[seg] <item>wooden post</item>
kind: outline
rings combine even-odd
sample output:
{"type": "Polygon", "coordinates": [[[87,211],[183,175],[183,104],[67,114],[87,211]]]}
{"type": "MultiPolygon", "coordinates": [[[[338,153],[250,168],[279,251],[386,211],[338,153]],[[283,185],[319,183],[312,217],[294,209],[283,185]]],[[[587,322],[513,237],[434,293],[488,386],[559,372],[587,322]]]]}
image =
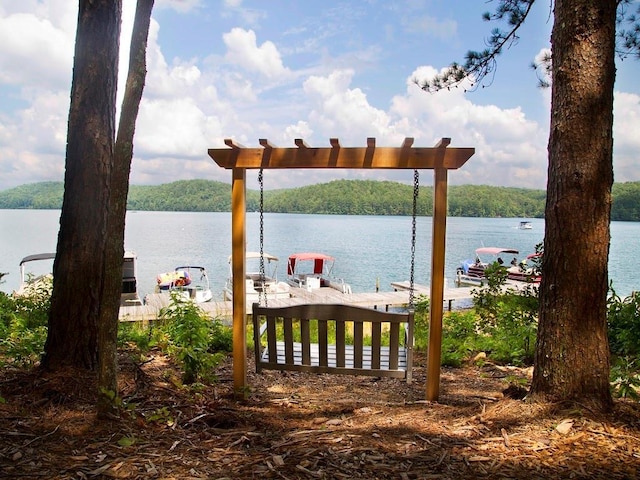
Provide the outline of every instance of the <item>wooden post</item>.
{"type": "Polygon", "coordinates": [[[233,369],[234,391],[236,398],[246,398],[247,394],[246,310],[246,286],[245,282],[246,272],[245,260],[246,230],[246,170],[242,168],[232,168],[232,265],[233,295],[233,369]]]}
{"type": "Polygon", "coordinates": [[[444,298],[444,278],[445,256],[447,204],[447,168],[434,168],[434,203],[433,210],[431,280],[430,305],[430,321],[427,366],[427,377],[426,400],[435,401],[439,398],[440,376],[443,308],[444,298]]]}

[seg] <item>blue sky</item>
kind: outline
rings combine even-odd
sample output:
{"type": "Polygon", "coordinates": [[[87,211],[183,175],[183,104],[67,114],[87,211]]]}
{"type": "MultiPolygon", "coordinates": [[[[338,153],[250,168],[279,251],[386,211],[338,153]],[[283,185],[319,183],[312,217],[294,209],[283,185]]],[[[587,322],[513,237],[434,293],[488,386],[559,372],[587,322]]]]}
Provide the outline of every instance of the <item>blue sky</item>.
{"type": "MultiPolygon", "coordinates": [[[[466,0],[364,0],[360,1],[254,0],[155,0],[148,50],[148,75],[137,126],[131,176],[131,184],[159,184],[181,179],[202,178],[230,182],[230,173],[216,166],[206,153],[208,148],[223,147],[225,137],[255,147],[261,137],[279,146],[293,146],[294,138],[303,138],[310,146],[328,146],[330,137],[338,137],[343,146],[365,146],[367,136],[377,138],[377,145],[399,146],[405,137],[415,137],[415,146],[432,146],[442,137],[452,137],[452,146],[476,147],[476,153],[463,168],[449,175],[451,184],[482,184],[543,189],[546,185],[549,91],[538,89],[536,76],[529,66],[538,54],[548,48],[551,28],[550,2],[537,1],[517,44],[501,55],[495,75],[474,92],[459,90],[429,94],[418,89],[412,79],[429,77],[453,61],[462,61],[468,49],[482,49],[493,24],[482,21],[482,13],[495,8],[496,2],[470,2],[466,0]]],[[[0,0],[0,190],[27,183],[63,180],[67,120],[78,2],[66,0],[0,0]]],[[[618,63],[614,113],[614,165],[616,182],[640,180],[636,166],[640,144],[640,81],[640,62],[629,59],[618,63]]],[[[410,181],[411,172],[315,171],[266,171],[266,188],[288,188],[340,178],[368,178],[410,181]]],[[[126,62],[135,0],[124,0],[122,62],[126,62]]],[[[120,84],[123,91],[127,63],[121,63],[120,84]]]]}

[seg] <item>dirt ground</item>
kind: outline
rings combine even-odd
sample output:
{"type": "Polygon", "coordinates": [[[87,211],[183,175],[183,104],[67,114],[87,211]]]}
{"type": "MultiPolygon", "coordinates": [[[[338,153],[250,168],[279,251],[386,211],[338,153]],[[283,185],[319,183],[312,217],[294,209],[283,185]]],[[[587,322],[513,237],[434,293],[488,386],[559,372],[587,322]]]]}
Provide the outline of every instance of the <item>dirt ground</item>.
{"type": "Polygon", "coordinates": [[[177,387],[179,375],[165,356],[158,354],[142,365],[122,357],[120,380],[125,407],[121,418],[99,422],[94,417],[95,388],[91,377],[74,371],[54,376],[4,369],[0,376],[0,474],[1,478],[26,479],[447,479],[505,478],[514,479],[587,478],[627,479],[640,478],[640,405],[617,400],[614,412],[606,416],[595,416],[587,406],[567,408],[556,405],[531,404],[518,398],[523,393],[515,379],[528,377],[530,371],[489,365],[443,370],[439,402],[425,402],[425,358],[418,354],[413,384],[394,379],[271,372],[248,375],[251,388],[247,401],[233,400],[230,362],[219,367],[217,384],[197,390],[177,387]]]}

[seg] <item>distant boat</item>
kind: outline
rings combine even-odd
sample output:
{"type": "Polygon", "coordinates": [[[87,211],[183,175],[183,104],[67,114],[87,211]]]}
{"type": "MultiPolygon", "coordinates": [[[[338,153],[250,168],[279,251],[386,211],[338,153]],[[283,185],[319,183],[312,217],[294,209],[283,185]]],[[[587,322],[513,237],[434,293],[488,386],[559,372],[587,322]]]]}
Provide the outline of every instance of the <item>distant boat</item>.
{"type": "Polygon", "coordinates": [[[331,288],[346,294],[352,293],[351,286],[342,279],[333,277],[333,269],[335,261],[335,257],[321,253],[296,253],[289,256],[287,269],[288,281],[292,286],[305,289],[311,291],[323,288],[331,288]]]}
{"type": "Polygon", "coordinates": [[[214,297],[210,288],[209,279],[205,267],[201,266],[179,266],[172,271],[158,274],[156,280],[157,285],[155,290],[159,293],[167,292],[168,293],[176,291],[181,293],[185,299],[194,301],[196,303],[203,303],[209,301],[214,297]]]}
{"type": "Polygon", "coordinates": [[[521,221],[518,228],[524,230],[528,230],[533,228],[531,222],[527,221],[521,221]]]}

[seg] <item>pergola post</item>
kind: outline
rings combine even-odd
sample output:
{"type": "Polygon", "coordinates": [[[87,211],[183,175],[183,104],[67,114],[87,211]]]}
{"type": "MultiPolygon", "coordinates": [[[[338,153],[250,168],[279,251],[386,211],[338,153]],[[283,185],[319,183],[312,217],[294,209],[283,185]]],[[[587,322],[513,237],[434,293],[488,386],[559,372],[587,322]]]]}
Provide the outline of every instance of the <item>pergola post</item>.
{"type": "Polygon", "coordinates": [[[428,346],[426,400],[435,401],[439,396],[441,358],[442,326],[444,295],[444,282],[447,204],[447,170],[443,168],[434,168],[434,194],[432,226],[431,286],[430,290],[429,327],[429,337],[428,346]]]}
{"type": "Polygon", "coordinates": [[[233,297],[233,321],[232,326],[233,332],[233,371],[234,393],[237,398],[246,398],[247,392],[246,318],[245,285],[246,268],[245,264],[246,236],[246,170],[242,168],[232,168],[232,267],[233,297]]]}

